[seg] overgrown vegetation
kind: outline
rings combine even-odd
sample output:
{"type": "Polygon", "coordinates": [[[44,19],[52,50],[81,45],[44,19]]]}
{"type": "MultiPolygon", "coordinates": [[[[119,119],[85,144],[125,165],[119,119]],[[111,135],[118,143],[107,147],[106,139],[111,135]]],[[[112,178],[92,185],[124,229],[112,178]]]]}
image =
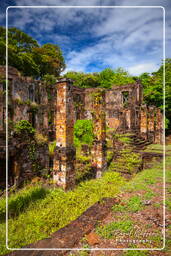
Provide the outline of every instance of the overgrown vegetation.
{"type": "Polygon", "coordinates": [[[77,120],[74,126],[74,144],[76,147],[77,148],[81,147],[81,145],[86,144],[91,145],[93,141],[94,137],[93,130],[93,125],[92,120],[77,120]]]}
{"type": "MultiPolygon", "coordinates": [[[[144,200],[153,196],[149,187],[150,184],[154,184],[158,179],[163,177],[163,167],[162,163],[157,163],[154,167],[143,171],[139,173],[130,181],[126,183],[122,177],[117,173],[111,171],[104,173],[103,177],[99,179],[82,182],[79,186],[72,191],[64,192],[60,189],[48,189],[44,198],[40,200],[33,200],[23,209],[17,206],[14,206],[18,209],[22,209],[22,210],[17,217],[9,219],[9,236],[10,246],[15,247],[20,247],[35,241],[46,237],[50,234],[69,223],[76,218],[90,206],[104,197],[112,197],[117,195],[119,191],[126,192],[145,190],[146,192],[144,200]]],[[[138,197],[135,197],[127,201],[126,207],[134,207],[129,210],[134,210],[133,211],[142,206],[138,197]]],[[[0,233],[1,245],[5,244],[5,222],[0,225],[1,232],[0,233]]],[[[166,171],[171,167],[171,157],[167,157],[166,162],[166,171]]],[[[168,170],[166,177],[167,181],[170,182],[170,172],[168,170]]],[[[2,255],[7,252],[5,245],[1,250],[2,255]]],[[[4,213],[4,203],[2,203],[0,212],[4,213]]],[[[21,192],[17,192],[14,196],[16,197],[16,201],[18,204],[17,197],[18,193],[22,193],[22,189],[21,192]]],[[[131,227],[131,223],[127,223],[128,229],[131,227]]],[[[11,199],[9,197],[9,201],[14,197],[11,194],[11,199]]],[[[122,229],[122,223],[118,226],[122,229]]]]}
{"type": "Polygon", "coordinates": [[[17,134],[24,135],[34,135],[35,131],[35,130],[30,123],[26,120],[22,120],[18,122],[14,125],[14,129],[17,134]]]}
{"type": "MultiPolygon", "coordinates": [[[[106,172],[101,179],[95,179],[83,182],[77,187],[73,191],[65,192],[60,189],[50,189],[46,195],[44,199],[37,201],[29,205],[25,211],[20,212],[19,216],[14,219],[9,219],[9,243],[10,247],[20,247],[35,241],[46,237],[60,228],[63,227],[82,214],[85,210],[96,202],[100,200],[105,197],[114,197],[120,191],[121,187],[125,184],[125,180],[117,173],[113,172],[106,172]]],[[[0,229],[4,229],[6,224],[0,224],[0,229]]],[[[3,243],[4,239],[1,232],[0,237],[3,243]]],[[[5,246],[2,250],[2,254],[6,252],[5,246]]]]}
{"type": "Polygon", "coordinates": [[[109,167],[110,170],[117,171],[123,173],[133,174],[133,173],[137,172],[140,167],[142,161],[139,153],[132,152],[132,150],[130,149],[124,149],[119,152],[119,156],[112,162],[111,163],[109,167]]]}
{"type": "Polygon", "coordinates": [[[56,146],[56,140],[52,142],[49,142],[48,147],[49,151],[49,155],[52,156],[54,155],[54,153],[56,146]]]}
{"type": "Polygon", "coordinates": [[[66,73],[64,76],[73,80],[75,85],[82,88],[89,88],[93,87],[110,88],[113,86],[136,83],[134,78],[130,76],[128,72],[121,68],[115,69],[117,70],[112,70],[111,68],[107,68],[102,71],[98,73],[91,73],[87,74],[82,72],[77,72],[71,71],[66,73]]]}

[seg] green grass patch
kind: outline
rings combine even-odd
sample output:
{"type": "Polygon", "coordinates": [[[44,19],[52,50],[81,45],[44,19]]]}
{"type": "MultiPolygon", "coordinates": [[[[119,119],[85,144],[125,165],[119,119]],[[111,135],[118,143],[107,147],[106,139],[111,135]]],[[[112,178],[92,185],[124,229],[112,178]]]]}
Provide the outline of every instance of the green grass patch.
{"type": "MultiPolygon", "coordinates": [[[[127,184],[124,188],[124,190],[131,192],[133,191],[144,190],[148,192],[149,191],[151,191],[151,189],[149,189],[149,185],[154,184],[161,179],[162,182],[163,176],[163,163],[161,163],[155,162],[152,168],[146,169],[141,172],[140,172],[134,176],[134,178],[128,183],[127,184]]],[[[171,164],[171,158],[166,160],[168,161],[166,162],[168,165],[171,164]]]]}
{"type": "MultiPolygon", "coordinates": [[[[9,246],[17,248],[47,237],[52,233],[63,227],[79,216],[89,207],[98,201],[105,197],[113,197],[120,192],[121,187],[125,184],[125,180],[117,173],[113,172],[105,172],[102,178],[89,180],[81,183],[78,187],[71,191],[65,192],[60,189],[55,189],[49,190],[49,192],[43,200],[36,201],[28,206],[26,210],[20,213],[17,217],[13,219],[9,219],[9,246]]],[[[1,229],[5,229],[5,224],[1,225],[1,229]]],[[[2,250],[2,254],[8,251],[6,249],[2,250]]]]}
{"type": "Polygon", "coordinates": [[[143,208],[142,201],[140,196],[134,195],[136,196],[134,196],[129,199],[122,202],[125,205],[118,204],[120,205],[114,205],[112,208],[113,211],[116,212],[136,212],[142,209],[143,208]]]}
{"type": "Polygon", "coordinates": [[[111,239],[113,238],[116,231],[118,231],[124,233],[129,233],[133,227],[133,222],[129,219],[122,219],[124,220],[115,221],[117,222],[112,222],[103,226],[100,226],[96,228],[96,231],[99,236],[106,239],[111,239]]]}
{"type": "MultiPolygon", "coordinates": [[[[45,198],[48,192],[49,191],[40,186],[28,186],[18,192],[13,194],[9,197],[8,204],[8,208],[9,218],[13,218],[17,216],[29,207],[29,205],[34,203],[36,201],[45,198]]],[[[4,198],[0,200],[0,219],[1,221],[5,221],[6,207],[6,199],[4,198]]]]}
{"type": "Polygon", "coordinates": [[[149,191],[145,193],[143,197],[144,197],[145,200],[149,200],[153,198],[155,195],[155,193],[151,191],[149,191]]]}

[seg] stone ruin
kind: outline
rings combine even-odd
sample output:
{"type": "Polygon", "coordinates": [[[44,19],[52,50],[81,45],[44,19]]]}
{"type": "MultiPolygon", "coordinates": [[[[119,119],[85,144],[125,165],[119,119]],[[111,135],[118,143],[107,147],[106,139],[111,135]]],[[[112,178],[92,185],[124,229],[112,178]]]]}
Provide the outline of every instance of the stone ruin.
{"type": "MultiPolygon", "coordinates": [[[[143,93],[141,84],[139,82],[122,86],[114,86],[110,89],[90,88],[83,89],[72,85],[71,79],[61,79],[54,84],[49,86],[42,81],[34,80],[28,77],[22,77],[16,68],[8,67],[8,119],[9,131],[8,138],[8,180],[9,184],[14,184],[18,179],[22,181],[34,177],[34,172],[35,162],[39,165],[39,169],[53,168],[53,178],[57,185],[64,189],[68,189],[73,187],[75,183],[75,169],[76,151],[73,144],[74,130],[74,123],[79,119],[93,119],[93,128],[95,137],[91,151],[92,159],[92,169],[95,173],[95,177],[100,177],[106,166],[106,155],[105,151],[106,143],[106,126],[118,133],[132,133],[152,143],[162,143],[162,115],[161,110],[153,106],[147,106],[143,104],[143,93]],[[32,149],[36,155],[30,157],[30,145],[27,140],[14,136],[13,132],[10,128],[10,124],[22,120],[28,120],[38,132],[47,137],[47,143],[34,146],[32,149]],[[56,139],[56,148],[54,154],[53,160],[49,157],[48,148],[48,143],[56,139]]],[[[5,154],[6,147],[5,144],[6,102],[5,91],[6,93],[5,72],[5,67],[0,65],[0,186],[3,187],[5,183],[5,171],[6,167],[5,154]]]]}

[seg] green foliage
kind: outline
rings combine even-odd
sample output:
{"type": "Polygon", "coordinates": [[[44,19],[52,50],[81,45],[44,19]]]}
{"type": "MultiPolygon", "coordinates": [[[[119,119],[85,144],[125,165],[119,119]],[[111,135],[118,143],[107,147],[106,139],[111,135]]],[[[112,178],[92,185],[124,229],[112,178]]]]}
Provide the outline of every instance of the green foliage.
{"type": "Polygon", "coordinates": [[[47,85],[51,85],[56,83],[56,77],[52,74],[45,74],[42,79],[44,80],[42,81],[45,81],[47,85]]]}
{"type": "Polygon", "coordinates": [[[77,120],[74,126],[74,144],[76,147],[80,147],[82,144],[86,144],[91,145],[93,141],[94,136],[93,133],[93,125],[92,120],[77,120]]]}
{"type": "Polygon", "coordinates": [[[35,130],[30,123],[26,120],[21,120],[15,124],[14,127],[16,133],[19,134],[30,135],[34,135],[35,131],[35,130]]]}
{"type": "Polygon", "coordinates": [[[132,221],[128,219],[123,219],[125,220],[121,220],[114,222],[112,222],[103,226],[98,226],[96,229],[97,234],[106,239],[111,239],[113,238],[116,231],[119,231],[123,233],[129,233],[133,227],[133,223],[132,221]]]}
{"type": "Polygon", "coordinates": [[[52,156],[54,155],[54,153],[56,146],[56,140],[54,141],[49,143],[48,146],[49,151],[49,155],[52,156]]]}
{"type": "MultiPolygon", "coordinates": [[[[62,53],[60,49],[57,45],[51,44],[47,44],[40,46],[37,41],[25,33],[20,30],[16,28],[8,28],[8,64],[18,69],[23,75],[35,77],[36,78],[45,76],[46,74],[50,74],[55,76],[59,76],[60,72],[64,70],[65,66],[64,59],[62,53]]],[[[0,65],[5,65],[6,61],[5,59],[6,57],[5,53],[6,45],[6,31],[4,27],[0,27],[0,65]]]]}
{"type": "Polygon", "coordinates": [[[66,77],[71,79],[74,81],[74,85],[83,88],[88,88],[95,87],[110,88],[114,85],[122,85],[131,83],[135,83],[135,80],[129,75],[127,71],[126,71],[121,68],[119,68],[115,70],[109,69],[111,68],[107,68],[102,71],[98,73],[91,73],[87,74],[82,72],[76,72],[72,71],[65,74],[64,77],[66,77]]]}
{"type": "MultiPolygon", "coordinates": [[[[37,186],[35,187],[28,187],[21,190],[15,194],[14,194],[9,197],[8,204],[8,208],[9,218],[13,218],[17,216],[22,212],[27,209],[28,206],[34,202],[45,197],[48,192],[48,191],[43,188],[44,187],[37,186]]],[[[4,198],[0,200],[0,219],[1,221],[5,221],[6,207],[6,202],[5,198],[4,198]]]]}
{"type": "Polygon", "coordinates": [[[149,191],[145,193],[144,198],[145,200],[149,200],[153,198],[155,195],[152,191],[149,191]]]}
{"type": "MultiPolygon", "coordinates": [[[[139,78],[143,86],[143,88],[144,100],[147,105],[154,105],[162,109],[163,109],[163,64],[162,64],[158,71],[151,74],[147,73],[142,74],[139,78]]],[[[166,104],[165,105],[166,111],[166,115],[168,127],[165,128],[169,128],[171,127],[171,123],[169,123],[169,120],[171,120],[171,58],[167,58],[165,61],[165,97],[166,104]]]]}
{"type": "Polygon", "coordinates": [[[99,86],[98,79],[98,75],[96,73],[92,73],[91,75],[91,73],[87,74],[82,72],[78,72],[70,71],[71,72],[67,72],[64,76],[64,77],[72,79],[75,86],[77,86],[81,88],[86,88],[97,87],[99,86]]]}
{"type": "Polygon", "coordinates": [[[52,77],[54,81],[54,76],[59,76],[59,75],[64,69],[65,68],[64,59],[62,55],[62,53],[59,47],[59,46],[52,44],[48,43],[40,47],[35,47],[33,50],[33,58],[35,62],[39,67],[40,71],[40,76],[45,78],[46,80],[47,78],[48,77],[44,75],[47,75],[45,74],[54,75],[53,77],[51,75],[51,79],[52,79],[52,77]]]}
{"type": "Polygon", "coordinates": [[[99,81],[100,87],[104,88],[108,88],[108,89],[114,86],[122,85],[135,83],[135,80],[130,76],[128,72],[121,68],[119,68],[115,70],[109,69],[111,68],[107,68],[105,69],[99,73],[98,79],[99,81]]]}

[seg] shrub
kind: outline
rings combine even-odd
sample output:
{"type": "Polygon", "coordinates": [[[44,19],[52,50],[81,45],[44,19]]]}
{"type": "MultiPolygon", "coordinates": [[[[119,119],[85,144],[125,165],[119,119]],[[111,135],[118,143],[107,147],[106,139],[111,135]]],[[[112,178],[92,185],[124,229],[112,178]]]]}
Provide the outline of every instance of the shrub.
{"type": "Polygon", "coordinates": [[[35,139],[38,145],[39,144],[45,144],[48,140],[48,138],[42,134],[36,131],[35,134],[35,139]]]}
{"type": "Polygon", "coordinates": [[[31,122],[29,122],[26,120],[21,120],[14,125],[14,130],[15,130],[17,134],[24,134],[22,133],[29,135],[34,135],[35,131],[35,130],[30,123],[31,122]]]}
{"type": "Polygon", "coordinates": [[[49,151],[49,155],[52,156],[54,155],[54,153],[56,146],[56,140],[54,141],[49,143],[48,146],[49,151]]]}
{"type": "Polygon", "coordinates": [[[93,141],[94,137],[93,130],[93,125],[92,120],[77,120],[74,126],[74,144],[76,147],[80,147],[82,144],[86,144],[91,145],[93,141]]]}

